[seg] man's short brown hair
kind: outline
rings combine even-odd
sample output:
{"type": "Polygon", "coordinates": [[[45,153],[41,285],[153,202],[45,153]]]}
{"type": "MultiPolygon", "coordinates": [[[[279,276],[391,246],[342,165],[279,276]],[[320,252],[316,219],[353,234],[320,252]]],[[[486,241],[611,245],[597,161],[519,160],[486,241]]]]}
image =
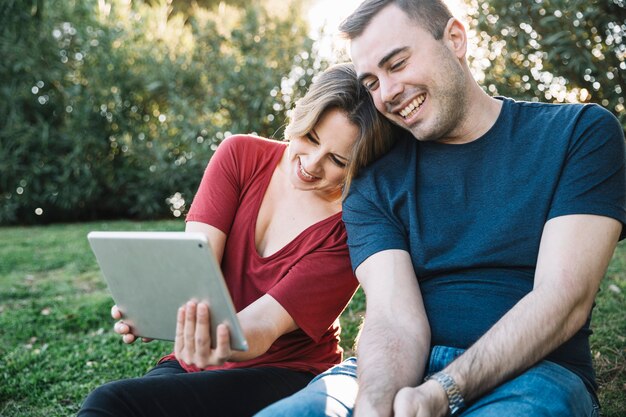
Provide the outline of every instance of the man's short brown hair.
{"type": "Polygon", "coordinates": [[[372,18],[386,6],[393,4],[405,12],[411,20],[431,33],[435,39],[440,40],[443,36],[444,30],[449,20],[453,16],[445,3],[441,0],[365,0],[355,11],[342,22],[339,28],[347,38],[351,40],[361,35],[370,22],[372,18]]]}

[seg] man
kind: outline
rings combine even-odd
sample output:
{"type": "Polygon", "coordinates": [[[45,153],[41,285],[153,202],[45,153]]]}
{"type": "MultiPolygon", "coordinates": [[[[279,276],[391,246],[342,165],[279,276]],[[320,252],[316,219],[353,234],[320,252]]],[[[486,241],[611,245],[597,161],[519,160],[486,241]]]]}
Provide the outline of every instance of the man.
{"type": "Polygon", "coordinates": [[[367,297],[366,315],[358,346],[358,371],[353,358],[317,378],[305,390],[265,410],[264,416],[350,415],[361,416],[593,416],[599,409],[588,338],[590,314],[598,287],[626,222],[626,171],[622,127],[610,113],[594,105],[557,105],[521,102],[488,96],[472,78],[465,58],[467,42],[465,29],[440,0],[367,0],[340,27],[351,41],[351,56],[362,84],[369,90],[379,112],[410,133],[398,138],[395,147],[354,181],[343,208],[353,266],[367,297]]]}

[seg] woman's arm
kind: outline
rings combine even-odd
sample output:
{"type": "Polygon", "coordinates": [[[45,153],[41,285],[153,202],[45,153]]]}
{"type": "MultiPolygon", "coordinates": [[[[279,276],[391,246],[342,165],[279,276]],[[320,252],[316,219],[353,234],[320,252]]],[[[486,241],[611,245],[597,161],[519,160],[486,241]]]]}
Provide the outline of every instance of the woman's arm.
{"type": "MultiPolygon", "coordinates": [[[[201,368],[211,365],[220,365],[227,361],[243,361],[255,358],[266,352],[276,339],[282,335],[297,329],[296,323],[286,310],[273,298],[266,294],[249,305],[237,314],[240,324],[249,346],[248,351],[235,351],[230,348],[230,338],[227,326],[222,324],[218,325],[217,334],[216,349],[211,349],[210,324],[210,308],[206,304],[189,302],[179,309],[175,345],[176,358],[188,364],[193,364],[201,368]]],[[[186,232],[199,232],[206,235],[217,260],[221,262],[227,235],[220,230],[207,224],[198,222],[187,222],[186,232]]]]}
{"type": "Polygon", "coordinates": [[[273,343],[282,335],[298,328],[294,320],[280,304],[270,296],[266,294],[238,313],[240,324],[249,346],[248,351],[235,351],[230,348],[230,338],[228,328],[225,324],[218,325],[216,347],[211,349],[210,322],[210,313],[209,306],[203,303],[198,304],[190,302],[179,309],[175,347],[176,358],[188,364],[202,368],[213,365],[220,365],[227,361],[243,361],[255,358],[266,352],[273,343]]]}

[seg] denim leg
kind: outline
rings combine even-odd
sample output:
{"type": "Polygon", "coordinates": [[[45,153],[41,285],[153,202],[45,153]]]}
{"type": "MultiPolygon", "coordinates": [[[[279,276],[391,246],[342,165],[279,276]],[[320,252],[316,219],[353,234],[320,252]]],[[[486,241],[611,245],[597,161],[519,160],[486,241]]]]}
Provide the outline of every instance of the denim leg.
{"type": "MultiPolygon", "coordinates": [[[[561,417],[599,417],[599,408],[579,377],[564,367],[548,361],[543,361],[521,375],[503,384],[474,402],[459,417],[561,417]]],[[[306,388],[291,396],[278,402],[258,413],[255,417],[351,417],[358,388],[356,381],[356,360],[351,358],[314,378],[306,388]]],[[[428,375],[438,372],[463,353],[464,349],[436,346],[431,350],[427,371],[428,375]]]]}
{"type": "MultiPolygon", "coordinates": [[[[572,372],[561,366],[549,361],[543,361],[519,376],[503,384],[471,404],[468,409],[461,413],[459,417],[524,417],[528,416],[539,417],[599,417],[599,408],[592,396],[587,390],[582,380],[572,372]]],[[[441,346],[435,346],[431,351],[428,365],[427,374],[432,374],[441,370],[465,351],[465,350],[441,346]]]]}
{"type": "Polygon", "coordinates": [[[466,351],[463,349],[436,345],[431,349],[425,376],[429,376],[435,373],[440,371],[450,364],[454,360],[466,351]]]}
{"type": "Polygon", "coordinates": [[[319,375],[311,381],[307,387],[289,397],[275,403],[255,415],[257,417],[351,417],[358,389],[356,378],[356,358],[349,358],[340,364],[319,375]]]}
{"type": "Polygon", "coordinates": [[[599,408],[592,396],[587,390],[582,380],[574,373],[561,366],[549,361],[543,361],[521,375],[498,387],[475,402],[460,416],[465,417],[498,417],[502,416],[513,417],[531,416],[536,417],[594,417],[599,416],[599,408]]]}

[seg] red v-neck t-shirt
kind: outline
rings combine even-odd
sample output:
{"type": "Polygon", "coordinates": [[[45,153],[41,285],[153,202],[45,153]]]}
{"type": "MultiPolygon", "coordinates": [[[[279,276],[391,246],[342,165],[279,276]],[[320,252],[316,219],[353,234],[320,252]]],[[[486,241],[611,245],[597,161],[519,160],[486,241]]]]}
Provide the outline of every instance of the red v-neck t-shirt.
{"type": "MultiPolygon", "coordinates": [[[[267,257],[260,257],[255,247],[255,228],[261,203],[273,174],[286,148],[286,143],[248,135],[235,135],[222,142],[209,163],[186,219],[211,225],[226,233],[227,238],[222,261],[222,270],[237,312],[267,293],[280,303],[296,322],[300,329],[279,337],[267,352],[251,360],[240,362],[228,362],[219,367],[210,367],[204,369],[222,369],[273,366],[318,374],[342,360],[342,351],[339,345],[340,330],[338,317],[349,301],[358,284],[352,272],[346,242],[346,232],[339,212],[309,227],[278,251],[267,257]]],[[[180,363],[188,371],[198,371],[197,367],[180,363]]],[[[172,354],[161,360],[175,359],[172,354]]]]}

